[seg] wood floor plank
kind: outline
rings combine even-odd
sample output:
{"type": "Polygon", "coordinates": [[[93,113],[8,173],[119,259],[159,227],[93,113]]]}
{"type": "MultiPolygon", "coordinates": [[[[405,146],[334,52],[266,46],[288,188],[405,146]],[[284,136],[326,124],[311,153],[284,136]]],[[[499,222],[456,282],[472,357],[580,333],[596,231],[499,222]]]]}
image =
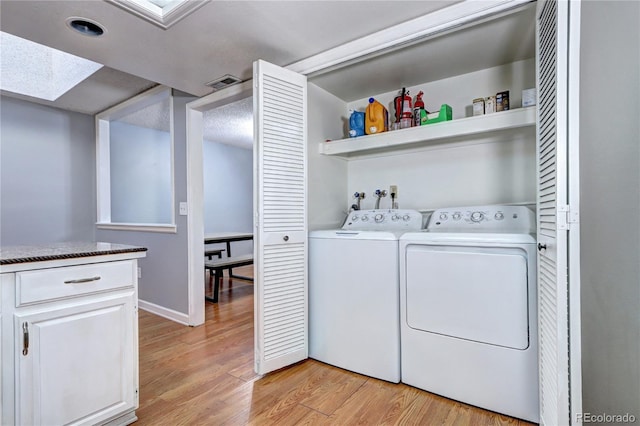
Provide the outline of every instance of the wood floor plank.
{"type": "MultiPolygon", "coordinates": [[[[198,327],[187,327],[143,311],[139,313],[140,391],[137,425],[170,426],[191,425],[279,425],[341,426],[362,425],[460,425],[465,426],[510,425],[529,426],[529,423],[447,399],[403,384],[392,384],[347,371],[310,359],[261,377],[253,371],[253,284],[247,280],[233,279],[230,287],[229,278],[225,275],[218,304],[207,303],[205,309],[206,324],[198,327]]],[[[252,267],[234,268],[234,274],[251,276],[252,267]]]]}

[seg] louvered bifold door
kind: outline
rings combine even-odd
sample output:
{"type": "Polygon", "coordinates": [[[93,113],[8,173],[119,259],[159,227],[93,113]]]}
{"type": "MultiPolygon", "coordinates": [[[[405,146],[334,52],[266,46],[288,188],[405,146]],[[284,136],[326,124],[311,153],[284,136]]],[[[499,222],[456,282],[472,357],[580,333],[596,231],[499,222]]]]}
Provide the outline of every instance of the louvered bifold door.
{"type": "Polygon", "coordinates": [[[306,120],[307,88],[306,77],[260,60],[254,63],[254,113],[255,143],[254,147],[255,241],[255,369],[258,374],[264,374],[307,358],[308,354],[307,313],[307,249],[306,144],[307,130],[306,120]]]}
{"type": "Polygon", "coordinates": [[[537,7],[536,43],[537,53],[536,75],[538,92],[537,152],[538,160],[538,267],[540,408],[540,424],[549,426],[570,425],[568,308],[567,273],[567,231],[562,222],[564,211],[567,204],[567,100],[568,56],[567,45],[568,1],[539,1],[537,7]]]}

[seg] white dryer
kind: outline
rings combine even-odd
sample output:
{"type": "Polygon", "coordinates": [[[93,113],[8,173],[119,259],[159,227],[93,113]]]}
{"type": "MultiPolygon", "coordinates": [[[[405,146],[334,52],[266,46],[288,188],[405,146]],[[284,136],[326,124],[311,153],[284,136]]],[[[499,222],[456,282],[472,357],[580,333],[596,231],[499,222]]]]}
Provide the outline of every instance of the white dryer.
{"type": "Polygon", "coordinates": [[[404,233],[400,241],[401,326],[402,382],[447,397],[504,414],[534,422],[539,422],[538,393],[538,368],[535,216],[531,210],[522,206],[480,206],[436,210],[431,217],[426,232],[404,233]]]}
{"type": "Polygon", "coordinates": [[[313,230],[309,235],[309,356],[320,361],[361,374],[396,383],[400,381],[400,350],[398,240],[404,232],[421,230],[423,219],[419,212],[412,210],[366,210],[351,212],[341,230],[313,230]]]}

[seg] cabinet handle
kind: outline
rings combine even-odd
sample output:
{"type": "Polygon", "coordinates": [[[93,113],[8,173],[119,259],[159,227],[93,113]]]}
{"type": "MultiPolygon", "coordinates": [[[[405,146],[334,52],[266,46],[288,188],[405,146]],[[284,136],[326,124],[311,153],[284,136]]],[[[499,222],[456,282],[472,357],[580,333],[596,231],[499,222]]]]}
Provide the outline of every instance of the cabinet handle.
{"type": "Polygon", "coordinates": [[[28,323],[24,321],[23,326],[23,350],[22,352],[23,356],[27,356],[29,348],[29,336],[28,323]]]}
{"type": "Polygon", "coordinates": [[[74,284],[91,282],[100,280],[101,278],[100,276],[96,276],[94,277],[84,278],[80,279],[76,279],[64,281],[65,284],[74,284]]]}

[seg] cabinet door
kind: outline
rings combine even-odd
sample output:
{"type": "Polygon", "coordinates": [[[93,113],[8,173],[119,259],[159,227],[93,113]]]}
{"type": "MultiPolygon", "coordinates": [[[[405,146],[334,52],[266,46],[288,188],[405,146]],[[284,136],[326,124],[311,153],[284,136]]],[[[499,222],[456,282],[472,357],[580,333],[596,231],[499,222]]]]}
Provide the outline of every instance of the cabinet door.
{"type": "Polygon", "coordinates": [[[256,216],[255,249],[256,286],[255,301],[255,369],[258,374],[264,374],[308,357],[307,314],[307,177],[306,150],[307,128],[306,118],[307,100],[306,77],[262,61],[257,61],[254,65],[254,121],[255,125],[254,162],[255,177],[254,190],[256,216]]]}
{"type": "Polygon", "coordinates": [[[16,355],[16,424],[43,425],[85,425],[94,424],[137,408],[137,322],[133,291],[110,297],[106,297],[90,303],[79,303],[15,314],[16,355]]]}

